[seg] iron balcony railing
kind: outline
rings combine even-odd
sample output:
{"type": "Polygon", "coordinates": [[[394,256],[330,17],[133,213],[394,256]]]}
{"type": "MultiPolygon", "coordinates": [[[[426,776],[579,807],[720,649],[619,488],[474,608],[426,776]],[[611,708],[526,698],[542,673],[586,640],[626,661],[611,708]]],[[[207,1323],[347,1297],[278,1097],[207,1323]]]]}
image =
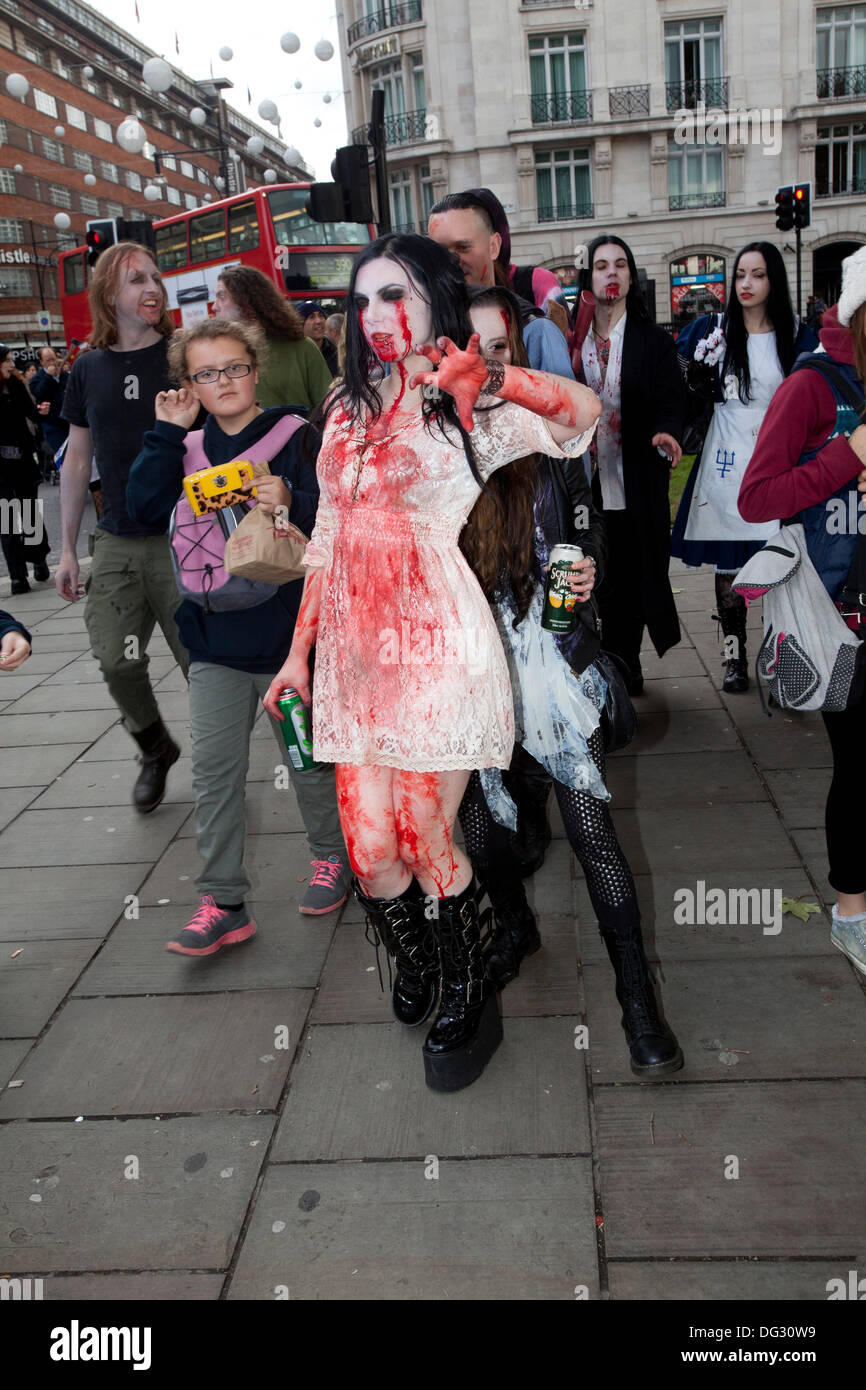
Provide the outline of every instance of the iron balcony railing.
{"type": "Polygon", "coordinates": [[[817,69],[817,94],[819,99],[841,98],[866,94],[866,65],[857,66],[817,69]]]}
{"type": "Polygon", "coordinates": [[[649,115],[650,106],[649,101],[649,85],[644,85],[609,88],[609,113],[611,117],[641,114],[649,115]]]}
{"type": "Polygon", "coordinates": [[[578,204],[568,204],[560,203],[555,206],[538,205],[538,222],[546,222],[564,220],[591,220],[594,216],[594,204],[591,202],[578,204]]]}
{"type": "Polygon", "coordinates": [[[405,3],[383,3],[375,13],[363,17],[347,29],[347,41],[349,46],[353,45],[363,38],[405,24],[420,21],[422,17],[422,9],[421,0],[405,0],[405,3]]]}
{"type": "Polygon", "coordinates": [[[698,208],[704,208],[725,207],[726,197],[725,192],[700,192],[702,193],[669,196],[669,210],[676,211],[698,208]]]}
{"type": "Polygon", "coordinates": [[[551,93],[532,94],[531,99],[532,124],[537,125],[592,120],[592,93],[580,92],[555,94],[551,93]]]}
{"type": "MultiPolygon", "coordinates": [[[[399,113],[385,118],[384,125],[385,140],[387,145],[396,145],[419,142],[426,139],[427,121],[426,108],[414,111],[399,113]]],[[[365,144],[369,142],[369,125],[364,125],[353,129],[351,138],[353,144],[365,144]]]]}
{"type": "Polygon", "coordinates": [[[666,83],[666,104],[668,113],[683,109],[694,110],[701,101],[706,108],[727,109],[729,93],[729,77],[704,80],[687,79],[682,81],[666,83]]]}
{"type": "Polygon", "coordinates": [[[835,182],[832,187],[825,182],[820,181],[816,183],[815,198],[845,197],[862,195],[866,194],[866,176],[858,178],[854,178],[847,183],[841,185],[835,182]]]}

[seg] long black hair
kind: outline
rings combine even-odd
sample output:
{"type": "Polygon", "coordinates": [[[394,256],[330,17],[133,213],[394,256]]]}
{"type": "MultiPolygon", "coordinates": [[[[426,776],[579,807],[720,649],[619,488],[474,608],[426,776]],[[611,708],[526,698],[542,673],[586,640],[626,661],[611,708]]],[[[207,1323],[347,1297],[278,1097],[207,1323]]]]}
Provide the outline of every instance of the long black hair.
{"type": "MultiPolygon", "coordinates": [[[[384,257],[402,265],[414,287],[430,306],[434,340],[447,335],[460,349],[465,347],[473,331],[468,316],[469,295],[464,276],[455,259],[433,240],[418,235],[405,233],[387,233],[374,241],[358,256],[351,275],[347,299],[345,369],[342,383],[322,408],[319,416],[323,425],[339,403],[354,424],[362,420],[365,405],[374,420],[382,414],[382,402],[375,385],[381,365],[364,336],[355,297],[355,288],[359,271],[369,262],[384,257]]],[[[484,485],[477,470],[469,435],[460,423],[454,398],[443,391],[437,399],[422,399],[422,411],[429,431],[434,420],[444,435],[446,423],[452,425],[461,438],[472,475],[483,489],[484,485]]]]}
{"type": "Polygon", "coordinates": [[[586,290],[592,293],[592,271],[595,254],[601,245],[609,243],[615,244],[625,252],[630,276],[630,285],[626,298],[626,312],[633,320],[651,322],[651,316],[639,284],[637,268],[633,253],[627,243],[615,234],[602,233],[593,239],[588,248],[586,265],[580,270],[578,283],[580,291],[586,290]]]}
{"type": "Polygon", "coordinates": [[[752,397],[748,357],[748,335],[745,324],[742,305],[736,293],[736,276],[740,259],[747,253],[757,252],[764,258],[770,285],[770,291],[765,307],[775,335],[777,352],[784,375],[788,376],[795,359],[796,325],[786,270],[781,254],[774,244],[763,241],[754,241],[743,247],[736,256],[733,266],[728,302],[722,326],[726,344],[726,352],[722,372],[722,381],[729,373],[738,377],[740,401],[746,402],[752,397]]]}

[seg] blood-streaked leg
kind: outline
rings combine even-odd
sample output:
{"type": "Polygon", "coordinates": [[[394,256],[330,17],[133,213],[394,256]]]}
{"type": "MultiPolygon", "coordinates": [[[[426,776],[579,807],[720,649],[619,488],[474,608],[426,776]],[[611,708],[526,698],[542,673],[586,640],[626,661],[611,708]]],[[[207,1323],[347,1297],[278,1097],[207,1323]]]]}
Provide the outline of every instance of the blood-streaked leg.
{"type": "Polygon", "coordinates": [[[339,815],[351,866],[365,894],[374,898],[392,899],[404,892],[411,881],[411,874],[400,858],[394,808],[392,784],[395,771],[385,767],[336,764],[336,786],[339,815]]]}
{"type": "Polygon", "coordinates": [[[402,862],[415,877],[425,892],[439,898],[454,896],[461,893],[472,880],[472,869],[468,857],[454,844],[454,828],[457,812],[470,776],[468,771],[453,771],[437,773],[418,773],[396,770],[393,774],[393,801],[396,831],[402,862]]]}

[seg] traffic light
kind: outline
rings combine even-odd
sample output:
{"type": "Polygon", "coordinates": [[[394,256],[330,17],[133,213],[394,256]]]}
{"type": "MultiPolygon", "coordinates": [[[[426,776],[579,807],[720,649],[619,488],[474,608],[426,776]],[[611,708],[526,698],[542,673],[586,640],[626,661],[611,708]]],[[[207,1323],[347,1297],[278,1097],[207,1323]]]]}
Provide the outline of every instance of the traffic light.
{"type": "Polygon", "coordinates": [[[798,229],[808,228],[811,224],[811,181],[793,186],[793,226],[798,229]]]}
{"type": "Polygon", "coordinates": [[[118,219],[117,232],[117,240],[137,242],[155,252],[156,246],[155,230],[151,221],[145,219],[127,220],[118,219]]]}
{"type": "Polygon", "coordinates": [[[331,169],[334,183],[315,183],[311,186],[307,210],[310,217],[321,222],[340,221],[367,223],[373,221],[373,215],[367,149],[366,145],[350,145],[337,150],[331,169]]]}
{"type": "Polygon", "coordinates": [[[90,266],[95,264],[100,254],[109,246],[117,243],[117,219],[106,219],[104,220],[89,220],[86,225],[86,243],[89,249],[87,259],[90,266]]]}
{"type": "Polygon", "coordinates": [[[794,187],[792,185],[780,187],[775,195],[776,217],[776,228],[782,231],[787,231],[793,228],[795,208],[794,199],[794,187]]]}

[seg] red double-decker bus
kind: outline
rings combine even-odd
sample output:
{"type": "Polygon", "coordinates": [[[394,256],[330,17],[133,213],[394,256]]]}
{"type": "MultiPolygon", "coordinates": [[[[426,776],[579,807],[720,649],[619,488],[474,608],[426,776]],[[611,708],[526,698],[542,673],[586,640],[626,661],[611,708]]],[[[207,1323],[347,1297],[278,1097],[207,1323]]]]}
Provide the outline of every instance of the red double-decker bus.
{"type": "MultiPolygon", "coordinates": [[[[170,309],[178,325],[188,326],[210,314],[219,272],[238,263],[253,266],[267,275],[291,299],[316,299],[335,309],[342,307],[355,258],[376,233],[372,225],[349,222],[322,223],[312,220],[306,212],[310,183],[274,185],[237,194],[201,209],[180,213],[154,224],[157,260],[166,285],[170,309]]],[[[87,294],[89,271],[86,246],[60,252],[60,298],[67,345],[86,340],[91,328],[87,294]]]]}

